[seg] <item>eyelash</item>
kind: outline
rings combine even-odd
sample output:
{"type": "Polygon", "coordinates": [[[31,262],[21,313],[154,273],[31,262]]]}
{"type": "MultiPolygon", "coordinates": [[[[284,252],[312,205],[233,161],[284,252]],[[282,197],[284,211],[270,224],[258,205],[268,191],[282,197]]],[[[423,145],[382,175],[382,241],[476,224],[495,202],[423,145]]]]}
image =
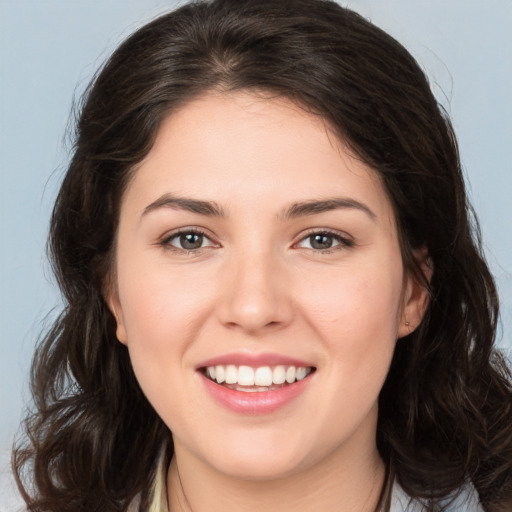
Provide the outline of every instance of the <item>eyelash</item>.
{"type": "MultiPolygon", "coordinates": [[[[158,242],[159,245],[167,249],[175,252],[191,254],[199,254],[204,249],[210,247],[218,247],[205,232],[197,228],[188,228],[171,233],[158,242]],[[211,242],[212,245],[190,249],[174,246],[171,242],[184,235],[198,235],[211,242]]],[[[313,247],[303,248],[321,254],[329,254],[335,251],[346,249],[354,246],[354,241],[346,236],[344,236],[337,232],[328,230],[311,230],[301,237],[299,241],[293,244],[293,248],[315,236],[323,236],[331,239],[338,244],[324,249],[316,249],[313,247]]]]}
{"type": "Polygon", "coordinates": [[[338,244],[325,249],[316,249],[312,247],[304,249],[313,251],[320,254],[329,254],[335,251],[342,250],[353,247],[355,244],[354,240],[348,237],[348,236],[335,231],[318,229],[307,232],[305,236],[302,236],[298,242],[293,245],[296,246],[305,241],[315,236],[322,236],[333,239],[333,241],[337,242],[338,244]]]}
{"type": "Polygon", "coordinates": [[[213,247],[217,246],[205,232],[197,228],[186,228],[172,233],[166,236],[158,242],[158,244],[168,250],[181,253],[185,252],[187,254],[197,254],[204,249],[208,247],[213,247]],[[211,242],[212,245],[204,247],[200,247],[195,249],[189,249],[182,247],[177,247],[171,244],[172,242],[180,237],[187,235],[198,235],[211,242]]]}

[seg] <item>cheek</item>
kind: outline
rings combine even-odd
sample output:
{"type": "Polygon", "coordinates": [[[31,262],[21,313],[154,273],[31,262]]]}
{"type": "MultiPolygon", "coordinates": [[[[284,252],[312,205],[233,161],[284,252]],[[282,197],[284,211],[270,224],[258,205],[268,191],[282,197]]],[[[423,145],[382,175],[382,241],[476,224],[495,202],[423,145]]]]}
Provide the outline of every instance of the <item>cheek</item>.
{"type": "Polygon", "coordinates": [[[382,269],[377,267],[374,269],[363,266],[347,269],[342,272],[326,274],[324,278],[317,273],[314,281],[308,282],[301,292],[304,315],[310,322],[323,330],[332,337],[348,340],[352,339],[371,343],[374,338],[369,333],[378,333],[377,338],[396,336],[397,326],[401,303],[402,269],[398,265],[393,268],[382,269]]]}
{"type": "Polygon", "coordinates": [[[127,344],[135,374],[144,392],[155,406],[160,397],[168,395],[169,386],[179,386],[182,382],[187,349],[193,342],[204,320],[208,290],[200,286],[199,278],[190,275],[185,279],[177,272],[173,272],[146,261],[128,261],[127,257],[118,270],[118,287],[127,344]]]}
{"type": "Polygon", "coordinates": [[[133,369],[140,386],[149,401],[168,426],[175,427],[176,417],[171,411],[181,411],[180,418],[193,417],[197,414],[190,400],[185,400],[181,393],[172,392],[187,385],[190,373],[187,369],[187,351],[197,337],[204,320],[206,307],[204,303],[209,290],[198,288],[199,283],[191,275],[188,279],[180,279],[179,273],[157,272],[154,265],[140,267],[137,272],[131,268],[119,269],[119,291],[127,336],[127,344],[133,369]],[[141,272],[141,267],[150,269],[141,272]]]}
{"type": "MultiPolygon", "coordinates": [[[[387,374],[396,343],[401,302],[402,274],[401,260],[397,259],[397,264],[385,267],[361,265],[339,273],[337,277],[322,280],[324,286],[319,286],[319,279],[303,293],[303,316],[308,319],[309,325],[315,330],[324,346],[328,358],[325,363],[328,369],[330,382],[337,391],[336,395],[345,397],[344,404],[354,409],[354,413],[365,404],[369,406],[376,400],[387,374]]],[[[340,409],[342,413],[346,413],[346,409],[340,409]]]]}
{"type": "Polygon", "coordinates": [[[208,282],[203,279],[199,273],[190,272],[185,275],[175,269],[149,259],[149,261],[136,261],[119,269],[119,294],[128,337],[128,343],[137,343],[143,338],[145,343],[163,343],[168,344],[172,339],[179,343],[178,338],[186,338],[187,332],[199,322],[205,308],[205,304],[211,302],[210,298],[212,291],[208,286],[208,282]]]}

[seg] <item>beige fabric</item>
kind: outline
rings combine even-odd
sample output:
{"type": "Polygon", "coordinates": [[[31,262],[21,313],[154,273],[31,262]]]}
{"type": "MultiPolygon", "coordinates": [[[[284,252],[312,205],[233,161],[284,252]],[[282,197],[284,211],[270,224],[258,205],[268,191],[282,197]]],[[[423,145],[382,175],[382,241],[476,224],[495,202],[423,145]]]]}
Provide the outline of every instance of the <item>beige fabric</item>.
{"type": "MultiPolygon", "coordinates": [[[[155,478],[151,492],[151,499],[149,508],[146,512],[168,512],[168,507],[166,489],[166,485],[167,463],[165,454],[167,450],[163,449],[160,454],[155,478]]],[[[140,497],[131,502],[127,512],[140,512],[140,497]]]]}
{"type": "Polygon", "coordinates": [[[148,512],[168,512],[167,493],[166,479],[167,471],[167,467],[165,454],[166,450],[162,450],[159,461],[152,492],[152,500],[148,512]]]}

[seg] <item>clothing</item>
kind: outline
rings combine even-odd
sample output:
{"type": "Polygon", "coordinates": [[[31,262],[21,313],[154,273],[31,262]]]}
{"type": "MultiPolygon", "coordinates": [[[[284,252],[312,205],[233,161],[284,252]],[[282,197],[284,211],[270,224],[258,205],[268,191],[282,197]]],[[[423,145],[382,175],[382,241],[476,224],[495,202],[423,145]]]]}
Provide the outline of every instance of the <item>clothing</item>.
{"type": "MultiPolygon", "coordinates": [[[[152,492],[152,501],[148,512],[172,512],[168,509],[166,485],[167,462],[162,452],[160,459],[156,476],[152,492]]],[[[483,512],[483,509],[479,503],[478,495],[475,489],[469,484],[463,488],[461,493],[455,501],[449,505],[445,512],[483,512]]],[[[395,481],[392,493],[390,512],[421,512],[423,507],[416,500],[412,501],[395,481]]],[[[134,502],[129,508],[129,512],[138,512],[138,503],[134,502]]]]}

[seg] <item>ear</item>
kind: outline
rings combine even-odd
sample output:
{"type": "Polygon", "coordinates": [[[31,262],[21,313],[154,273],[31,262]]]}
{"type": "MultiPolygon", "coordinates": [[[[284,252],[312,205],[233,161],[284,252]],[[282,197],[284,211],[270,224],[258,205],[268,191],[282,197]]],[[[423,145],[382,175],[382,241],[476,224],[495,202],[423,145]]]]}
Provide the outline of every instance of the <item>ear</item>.
{"type": "Polygon", "coordinates": [[[412,271],[407,271],[404,280],[401,315],[400,315],[397,338],[403,337],[413,332],[421,322],[428,306],[430,297],[429,293],[428,284],[431,279],[433,271],[432,262],[425,247],[412,253],[427,281],[427,283],[412,271]]]}
{"type": "Polygon", "coordinates": [[[123,344],[127,345],[127,336],[121,303],[120,303],[118,291],[116,286],[112,284],[108,284],[104,293],[104,298],[110,311],[114,317],[116,322],[116,336],[119,341],[123,344]]]}

